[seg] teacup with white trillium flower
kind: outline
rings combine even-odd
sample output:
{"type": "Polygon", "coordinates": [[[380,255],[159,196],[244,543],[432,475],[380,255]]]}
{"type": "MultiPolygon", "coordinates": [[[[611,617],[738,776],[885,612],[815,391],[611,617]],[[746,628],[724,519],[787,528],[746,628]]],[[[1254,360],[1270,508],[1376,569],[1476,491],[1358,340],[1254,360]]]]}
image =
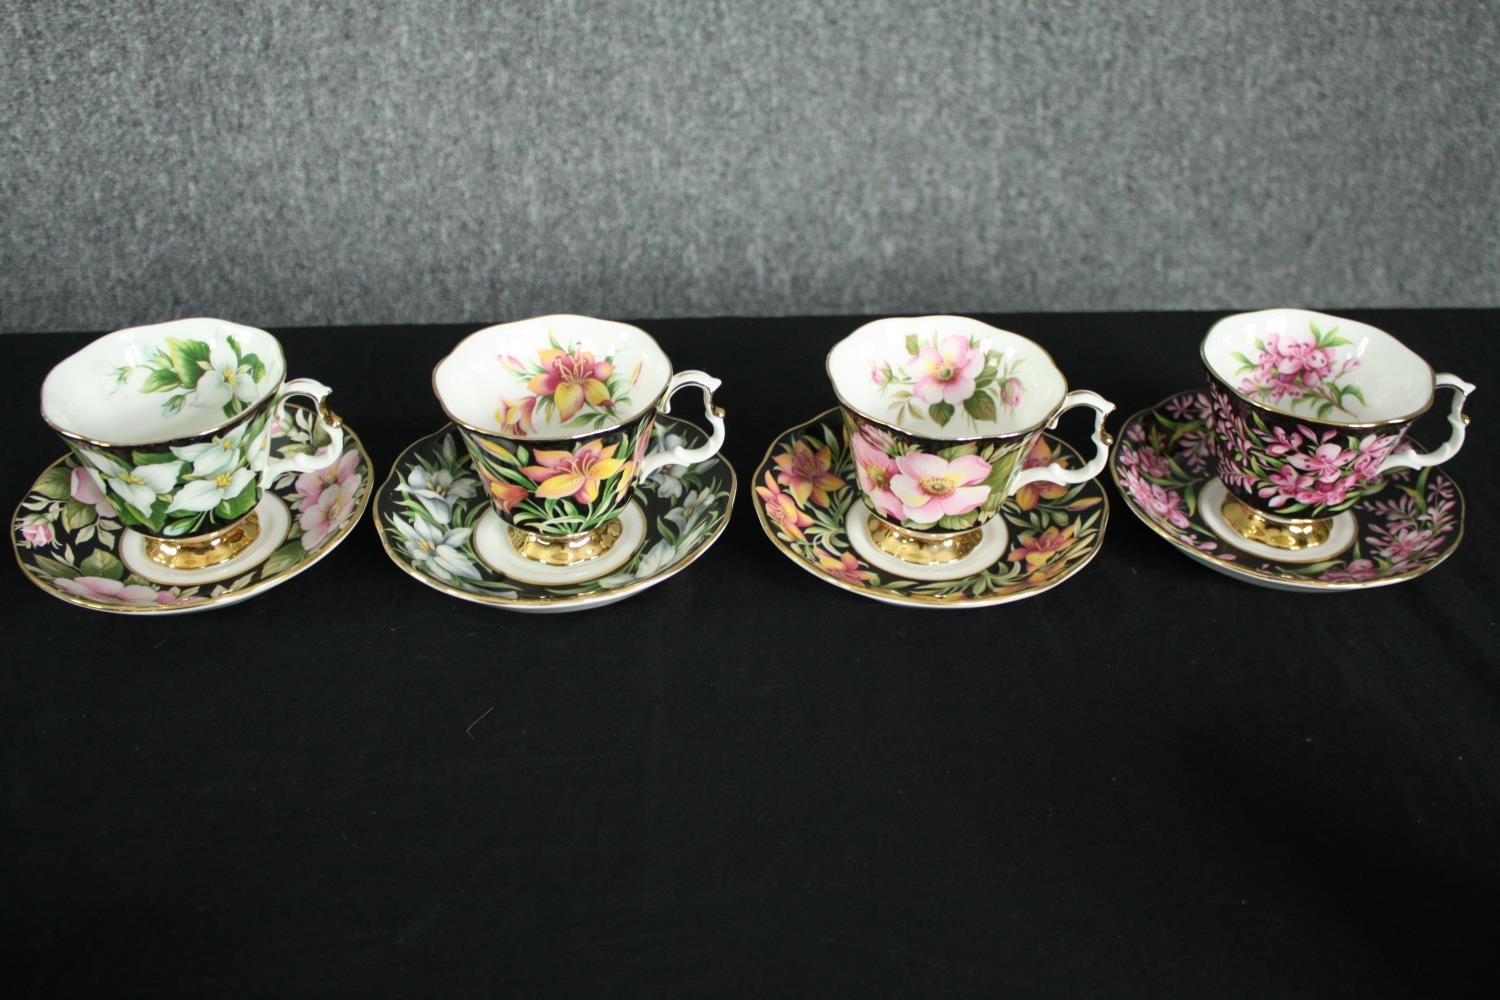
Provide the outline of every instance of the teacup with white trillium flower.
{"type": "Polygon", "coordinates": [[[1317,561],[1352,545],[1354,520],[1346,511],[1385,487],[1388,474],[1396,470],[1429,468],[1449,460],[1463,445],[1467,421],[1462,406],[1474,386],[1453,374],[1435,373],[1427,362],[1385,331],[1356,321],[1302,309],[1280,308],[1227,316],[1212,327],[1200,345],[1212,414],[1208,422],[1219,477],[1199,500],[1206,520],[1225,540],[1248,552],[1290,560],[1317,561]],[[1438,387],[1454,389],[1448,442],[1428,453],[1417,452],[1405,444],[1410,425],[1433,405],[1438,387]]]}
{"type": "MultiPolygon", "coordinates": [[[[850,508],[849,541],[867,558],[891,571],[937,579],[946,572],[967,573],[969,563],[989,560],[1005,546],[1004,520],[995,518],[1006,498],[1028,487],[1077,485],[1097,477],[1108,459],[1104,421],[1115,405],[1089,390],[1069,391],[1065,377],[1044,349],[1024,337],[962,316],[891,317],[863,325],[831,349],[826,368],[842,411],[858,489],[865,505],[850,508]],[[1081,405],[1095,410],[1094,455],[1079,469],[1056,461],[1035,465],[1030,460],[1044,429],[1054,427],[1063,412],[1081,405]]],[[[826,458],[806,444],[777,460],[789,489],[805,491],[799,502],[840,484],[827,467],[826,458]]]]}
{"type": "Polygon", "coordinates": [[[56,365],[44,380],[41,395],[42,418],[62,437],[79,462],[78,474],[88,479],[85,489],[109,501],[122,525],[145,539],[144,553],[156,563],[177,569],[198,568],[229,559],[252,543],[258,532],[253,515],[265,487],[283,473],[317,471],[341,458],[343,435],[339,420],[325,407],[330,388],[310,379],[287,380],[282,345],[268,332],[215,319],[195,318],[119,330],[101,337],[56,365]],[[286,401],[297,394],[311,398],[317,408],[318,432],[330,442],[320,453],[271,457],[272,424],[285,418],[286,401]]]}

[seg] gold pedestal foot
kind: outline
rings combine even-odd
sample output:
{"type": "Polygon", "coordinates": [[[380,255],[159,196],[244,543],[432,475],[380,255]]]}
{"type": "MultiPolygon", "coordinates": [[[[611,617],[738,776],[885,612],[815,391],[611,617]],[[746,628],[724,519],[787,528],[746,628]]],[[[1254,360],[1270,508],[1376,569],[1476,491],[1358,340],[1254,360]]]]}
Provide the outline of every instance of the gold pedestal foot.
{"type": "Polygon", "coordinates": [[[1293,552],[1316,547],[1327,542],[1332,532],[1333,519],[1272,519],[1249,508],[1232,495],[1226,496],[1221,506],[1221,514],[1230,527],[1245,539],[1279,549],[1293,552]]]}
{"type": "Polygon", "coordinates": [[[513,527],[507,527],[509,541],[518,555],[529,560],[551,566],[569,566],[595,559],[609,551],[622,534],[622,527],[619,517],[592,531],[570,536],[548,536],[513,527]]]}
{"type": "Polygon", "coordinates": [[[977,528],[957,534],[932,534],[899,529],[872,515],[867,523],[871,540],[876,547],[890,556],[915,565],[936,565],[958,561],[966,557],[981,540],[982,530],[977,528]]]}
{"type": "Polygon", "coordinates": [[[219,564],[234,557],[254,543],[260,534],[259,514],[253,512],[233,525],[202,535],[180,538],[145,538],[145,554],[155,564],[178,570],[196,570],[219,564]]]}

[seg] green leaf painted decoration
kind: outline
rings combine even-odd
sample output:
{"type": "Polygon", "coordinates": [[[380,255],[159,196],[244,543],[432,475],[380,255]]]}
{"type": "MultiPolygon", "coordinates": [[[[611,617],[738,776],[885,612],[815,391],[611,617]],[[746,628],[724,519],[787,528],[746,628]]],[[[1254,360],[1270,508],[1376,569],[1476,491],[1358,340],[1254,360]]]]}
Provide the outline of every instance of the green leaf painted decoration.
{"type": "Polygon", "coordinates": [[[172,368],[161,368],[151,371],[142,385],[141,391],[147,393],[153,393],[173,390],[181,387],[177,372],[172,368]]]}
{"type": "Polygon", "coordinates": [[[100,577],[117,580],[122,579],[124,575],[124,567],[120,560],[108,552],[101,549],[94,552],[80,563],[80,575],[100,577]]]}
{"type": "Polygon", "coordinates": [[[62,517],[64,527],[70,531],[76,531],[94,522],[97,517],[95,509],[93,505],[70,499],[64,506],[62,517]]]}
{"type": "Polygon", "coordinates": [[[963,405],[966,412],[977,421],[993,421],[997,415],[997,409],[994,401],[987,393],[977,392],[963,401],[963,405]]]}
{"type": "Polygon", "coordinates": [[[65,499],[70,496],[71,476],[69,469],[62,466],[56,466],[48,469],[38,481],[33,490],[50,499],[65,499]]]}

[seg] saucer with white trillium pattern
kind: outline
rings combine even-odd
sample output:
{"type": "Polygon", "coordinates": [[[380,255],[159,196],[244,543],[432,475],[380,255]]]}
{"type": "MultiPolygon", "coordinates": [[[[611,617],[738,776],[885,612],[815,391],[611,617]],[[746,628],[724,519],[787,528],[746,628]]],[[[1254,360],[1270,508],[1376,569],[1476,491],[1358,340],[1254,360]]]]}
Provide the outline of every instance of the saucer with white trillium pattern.
{"type": "MultiPolygon", "coordinates": [[[[71,453],[55,461],[35,481],[13,515],[11,537],[18,562],[25,576],[52,596],[88,609],[127,614],[177,614],[221,607],[244,600],[296,577],[333,550],[348,534],[363,512],[370,494],[371,462],[356,434],[346,423],[342,456],[321,472],[283,473],[263,494],[255,509],[260,531],[253,544],[232,558],[206,568],[187,570],[158,566],[145,556],[144,538],[122,524],[117,510],[100,487],[97,474],[82,467],[71,453]]],[[[311,409],[290,403],[284,424],[278,419],[272,426],[271,454],[280,457],[314,452],[328,445],[311,409]]]]}
{"type": "Polygon", "coordinates": [[[1325,591],[1366,589],[1406,581],[1430,571],[1456,550],[1463,536],[1464,499],[1452,477],[1440,468],[1389,472],[1385,489],[1356,503],[1337,517],[1344,519],[1336,552],[1311,560],[1266,551],[1267,547],[1236,540],[1212,508],[1223,501],[1224,489],[1217,476],[1212,451],[1212,401],[1206,391],[1184,391],[1130,417],[1122,427],[1110,460],[1111,473],[1128,507],[1154,531],[1187,556],[1221,573],[1274,589],[1325,591]]]}
{"type": "MultiPolygon", "coordinates": [[[[375,497],[375,523],[386,552],[399,568],[427,586],[461,599],[522,612],[563,612],[611,604],[669,579],[706,552],[727,526],[736,488],[735,472],[721,454],[691,466],[665,466],[634,486],[634,497],[619,518],[622,532],[605,555],[567,567],[550,567],[524,558],[516,553],[453,424],[406,447],[375,497]]],[[[689,421],[661,414],[655,421],[651,450],[705,444],[709,435],[689,421]]]]}
{"type": "MultiPolygon", "coordinates": [[[[983,525],[981,539],[963,559],[940,567],[907,564],[879,550],[869,541],[869,511],[857,490],[854,454],[845,441],[842,412],[835,407],[778,435],[755,473],[754,505],[764,530],[774,545],[799,566],[832,585],[885,603],[926,608],[971,608],[991,606],[1031,597],[1053,588],[1081,570],[1101,548],[1109,506],[1102,484],[1096,479],[1068,487],[1041,481],[1024,487],[1003,501],[998,514],[983,525]]],[[[1043,433],[1023,463],[1030,468],[1058,462],[1074,468],[1083,464],[1077,452],[1060,438],[1043,433]]]]}

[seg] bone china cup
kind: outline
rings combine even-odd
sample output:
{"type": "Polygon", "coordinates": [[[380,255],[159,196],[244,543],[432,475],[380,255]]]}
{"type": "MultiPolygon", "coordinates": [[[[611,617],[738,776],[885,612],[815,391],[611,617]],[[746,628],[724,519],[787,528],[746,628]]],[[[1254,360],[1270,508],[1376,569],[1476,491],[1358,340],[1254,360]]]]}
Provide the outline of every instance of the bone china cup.
{"type": "Polygon", "coordinates": [[[146,538],[148,556],[166,565],[189,569],[228,558],[253,541],[258,532],[253,515],[264,488],[285,472],[317,471],[339,458],[343,435],[339,420],[325,407],[330,388],[310,379],[285,380],[286,367],[281,344],[266,331],[214,319],[194,318],[119,330],[103,336],[56,365],[45,378],[40,396],[43,419],[60,435],[127,526],[146,538]],[[317,404],[319,424],[331,441],[319,454],[298,454],[276,459],[270,456],[271,423],[282,415],[287,398],[303,394],[317,404]]]}
{"type": "Polygon", "coordinates": [[[1063,375],[1046,351],[1029,339],[967,318],[951,316],[882,319],[862,326],[834,346],[827,359],[827,371],[842,410],[855,464],[858,491],[873,514],[890,528],[919,540],[917,546],[897,546],[924,561],[942,557],[921,556],[921,539],[941,546],[946,538],[976,530],[995,515],[1005,498],[1035,483],[1073,485],[1097,477],[1107,461],[1108,444],[1103,422],[1115,405],[1090,390],[1069,391],[1063,375]],[[1094,457],[1079,469],[1068,469],[1033,452],[1044,429],[1053,427],[1063,412],[1078,405],[1095,409],[1094,457]]]}
{"type": "Polygon", "coordinates": [[[1388,470],[1437,466],[1457,453],[1465,438],[1464,401],[1475,386],[1450,373],[1435,374],[1427,362],[1386,332],[1363,323],[1307,310],[1283,308],[1231,315],[1215,323],[1201,344],[1201,354],[1213,407],[1212,430],[1219,477],[1241,512],[1225,502],[1225,518],[1248,538],[1262,521],[1309,522],[1331,517],[1383,488],[1388,470]],[[1438,386],[1454,389],[1448,442],[1430,452],[1398,451],[1413,421],[1432,406],[1438,386]]]}
{"type": "MultiPolygon", "coordinates": [[[[521,556],[556,566],[585,561],[606,551],[620,528],[612,522],[626,509],[634,484],[664,465],[696,464],[717,454],[725,437],[723,414],[711,398],[721,381],[699,370],[674,372],[669,358],[648,333],[631,325],[572,315],[551,315],[483,328],[463,340],[433,369],[433,387],[442,408],[456,425],[497,514],[510,529],[512,542],[521,556]],[[700,387],[713,433],[701,448],[673,447],[647,455],[655,414],[670,412],[671,396],[686,386],[700,387]]],[[[438,484],[414,484],[419,492],[438,484]]]]}

